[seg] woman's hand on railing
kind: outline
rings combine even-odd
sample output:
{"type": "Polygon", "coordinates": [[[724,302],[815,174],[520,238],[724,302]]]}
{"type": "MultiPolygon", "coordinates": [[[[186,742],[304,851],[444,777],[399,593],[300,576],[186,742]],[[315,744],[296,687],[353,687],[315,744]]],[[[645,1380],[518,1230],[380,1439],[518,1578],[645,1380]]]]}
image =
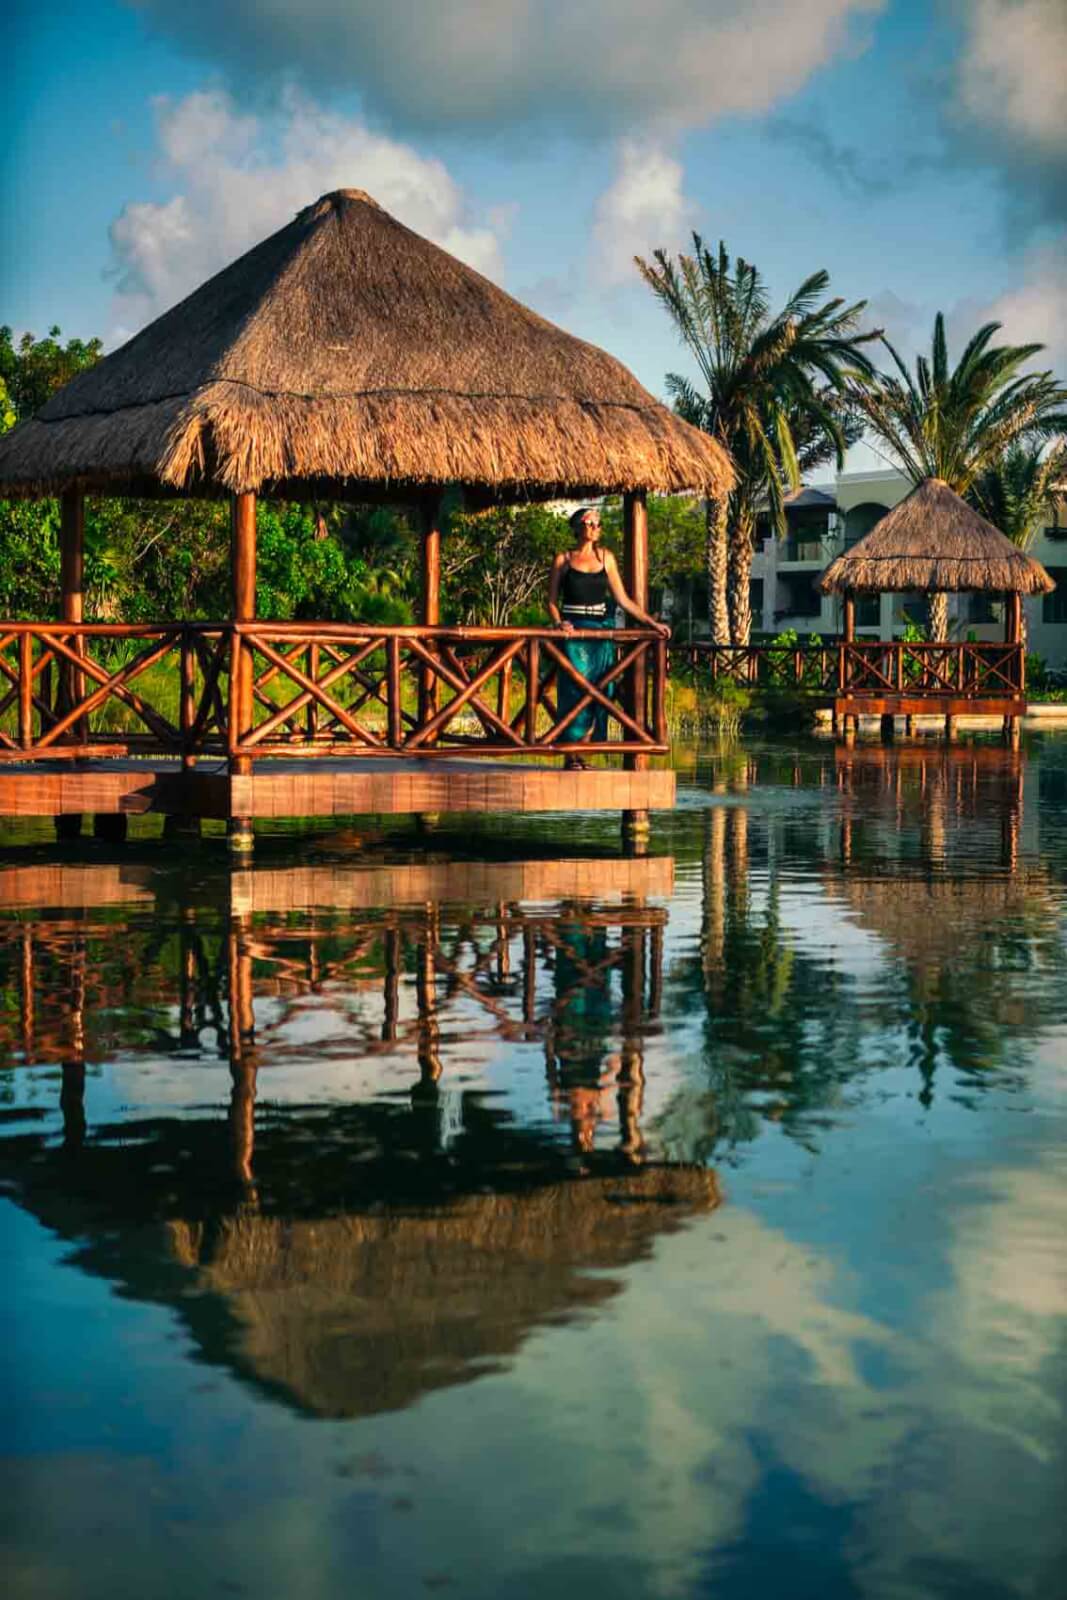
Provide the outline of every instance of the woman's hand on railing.
{"type": "Polygon", "coordinates": [[[556,625],[560,631],[569,636],[575,633],[574,625],[565,619],[561,619],[556,625]]]}
{"type": "Polygon", "coordinates": [[[654,632],[660,637],[664,639],[669,640],[671,636],[671,630],[670,625],[662,621],[658,621],[654,619],[650,619],[650,624],[654,632]]]}

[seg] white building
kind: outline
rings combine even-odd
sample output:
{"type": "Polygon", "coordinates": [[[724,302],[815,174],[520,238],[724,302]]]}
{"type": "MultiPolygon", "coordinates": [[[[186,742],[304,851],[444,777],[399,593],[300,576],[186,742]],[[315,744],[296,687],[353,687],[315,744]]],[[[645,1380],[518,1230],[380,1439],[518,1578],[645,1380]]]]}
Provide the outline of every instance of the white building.
{"type": "MultiPolygon", "coordinates": [[[[821,595],[816,582],[831,558],[863,537],[883,515],[905,497],[912,486],[902,473],[892,470],[840,474],[833,483],[803,489],[787,503],[788,533],[783,540],[765,532],[758,537],[752,567],[752,628],[770,636],[791,628],[800,635],[817,634],[825,637],[841,632],[841,598],[821,595]]],[[[1058,586],[1053,594],[1024,598],[1029,649],[1044,658],[1050,667],[1067,668],[1067,525],[1054,527],[1052,516],[1030,551],[1048,570],[1058,586]]],[[[897,594],[856,598],[856,635],[887,640],[900,635],[909,619],[925,624],[926,595],[897,594]]],[[[950,635],[958,638],[997,639],[1003,636],[1003,604],[983,593],[949,596],[950,635]]]]}

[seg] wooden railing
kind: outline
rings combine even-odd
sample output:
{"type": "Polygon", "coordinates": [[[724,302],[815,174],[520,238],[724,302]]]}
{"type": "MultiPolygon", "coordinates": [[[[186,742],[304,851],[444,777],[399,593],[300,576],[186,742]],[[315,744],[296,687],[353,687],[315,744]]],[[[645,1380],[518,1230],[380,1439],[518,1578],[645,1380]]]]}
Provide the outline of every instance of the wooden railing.
{"type": "Polygon", "coordinates": [[[0,759],[24,759],[27,755],[52,758],[162,751],[192,759],[197,752],[225,751],[227,713],[222,685],[227,663],[227,631],[219,625],[173,624],[70,624],[0,623],[0,759]]]}
{"type": "Polygon", "coordinates": [[[1024,648],[1021,644],[990,642],[946,643],[866,640],[815,645],[758,644],[740,647],[695,643],[670,647],[671,668],[688,667],[699,680],[715,683],[726,680],[754,687],[787,689],[816,696],[891,695],[937,699],[1019,698],[1025,691],[1024,648]]]}
{"type": "Polygon", "coordinates": [[[140,753],[178,755],[188,764],[204,753],[245,760],[275,755],[522,754],[580,751],[649,755],[666,750],[666,643],[646,630],[612,629],[595,636],[614,643],[615,662],[596,683],[586,678],[568,658],[561,633],[553,629],[408,627],[256,622],[231,624],[0,624],[0,760],[140,753]],[[574,739],[574,728],[601,711],[605,736],[574,739]],[[563,682],[574,690],[565,709],[559,699],[563,682]]]}

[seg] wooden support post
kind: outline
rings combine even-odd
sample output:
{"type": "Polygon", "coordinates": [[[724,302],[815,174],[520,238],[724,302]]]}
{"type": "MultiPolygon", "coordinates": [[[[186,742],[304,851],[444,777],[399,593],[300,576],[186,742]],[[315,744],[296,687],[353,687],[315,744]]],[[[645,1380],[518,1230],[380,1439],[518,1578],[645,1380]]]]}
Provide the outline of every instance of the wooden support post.
{"type": "Polygon", "coordinates": [[[195,767],[196,758],[192,746],[192,733],[196,710],[196,659],[192,634],[187,628],[182,631],[180,647],[180,726],[182,738],[182,769],[188,771],[195,767]]]}
{"type": "Polygon", "coordinates": [[[537,970],[536,941],[534,929],[527,923],[523,928],[523,1021],[529,1027],[534,1024],[536,1016],[536,986],[537,970]]]}
{"type": "Polygon", "coordinates": [[[86,948],[84,940],[79,938],[71,954],[69,981],[70,1029],[69,1056],[62,1064],[61,1106],[64,1150],[72,1153],[80,1150],[84,1144],[86,1129],[84,1098],[86,1074],[85,1062],[86,948]]]}
{"type": "MultiPolygon", "coordinates": [[[[624,559],[624,582],[628,592],[638,605],[647,611],[649,600],[648,523],[646,491],[636,490],[624,494],[623,511],[624,559]]],[[[646,657],[642,656],[627,672],[624,692],[627,712],[643,727],[647,726],[647,676],[646,657]]],[[[649,835],[649,815],[647,810],[628,810],[623,813],[623,843],[637,845],[649,835]]],[[[639,753],[624,756],[624,767],[631,772],[647,771],[648,757],[639,753]]]]}
{"type": "Polygon", "coordinates": [[[244,919],[236,914],[231,917],[228,940],[229,1051],[231,1077],[231,1095],[229,1117],[234,1174],[243,1185],[251,1185],[253,1180],[257,1071],[251,954],[247,950],[244,919]]]}
{"type": "Polygon", "coordinates": [[[1006,596],[1005,617],[1005,642],[1015,644],[1022,643],[1022,598],[1020,593],[1014,592],[1006,596]]]}
{"type": "Polygon", "coordinates": [[[19,639],[19,665],[18,672],[19,694],[19,742],[22,749],[27,750],[31,748],[33,740],[32,729],[33,703],[32,649],[33,635],[26,631],[19,639]]]}
{"type": "MultiPolygon", "coordinates": [[[[440,622],[441,536],[441,497],[435,495],[423,503],[422,510],[420,621],[425,627],[438,627],[440,622]]],[[[420,672],[419,695],[419,723],[424,723],[437,713],[440,679],[429,666],[424,666],[420,672]]],[[[434,740],[426,740],[427,746],[432,745],[434,740]]],[[[433,649],[432,643],[427,641],[428,648],[433,649]]]]}
{"type": "MultiPolygon", "coordinates": [[[[231,502],[231,617],[236,624],[254,621],[256,610],[256,495],[250,491],[233,495],[231,502]]],[[[254,693],[254,661],[252,651],[236,630],[232,642],[229,719],[230,773],[234,776],[249,776],[252,766],[251,757],[234,753],[240,741],[252,728],[254,693]]],[[[252,850],[253,838],[251,818],[240,816],[231,818],[228,827],[229,845],[236,853],[247,854],[252,850]]]]}
{"type": "Polygon", "coordinates": [[[84,619],[84,497],[79,491],[67,490],[61,497],[60,553],[61,557],[61,621],[80,624],[84,619]]]}
{"type": "Polygon", "coordinates": [[[620,1150],[630,1161],[639,1162],[644,1148],[640,1123],[645,1079],[644,1064],[643,1018],[646,980],[645,947],[645,929],[640,925],[625,929],[622,973],[623,1003],[622,1049],[618,1083],[618,1108],[620,1132],[620,1150]]]}
{"type": "Polygon", "coordinates": [[[956,741],[958,729],[958,719],[956,715],[950,714],[946,714],[944,721],[944,737],[946,742],[951,743],[956,741]]]}
{"type": "Polygon", "coordinates": [[[442,1073],[440,1054],[440,1027],[437,1010],[436,975],[436,956],[439,940],[438,913],[436,905],[427,905],[425,937],[419,940],[416,953],[416,1001],[418,1014],[417,1037],[417,1055],[421,1077],[412,1092],[413,1100],[435,1103],[437,1099],[437,1085],[442,1073]]]}
{"type": "Polygon", "coordinates": [[[537,716],[540,693],[540,642],[536,639],[529,639],[527,646],[525,724],[524,734],[527,745],[532,746],[536,744],[537,730],[537,716]]]}
{"type": "Polygon", "coordinates": [[[198,1049],[199,1045],[199,1033],[197,1025],[197,998],[198,980],[196,912],[187,905],[182,912],[182,923],[180,932],[181,968],[179,1022],[179,1045],[182,1050],[198,1049]]]}
{"type": "Polygon", "coordinates": [[[63,1130],[63,1150],[72,1153],[79,1151],[84,1146],[86,1130],[85,1097],[86,1069],[84,1059],[64,1060],[61,1069],[61,1081],[60,1102],[63,1130]]]}
{"type": "MultiPolygon", "coordinates": [[[[319,727],[319,703],[310,699],[306,708],[306,736],[309,743],[313,743],[318,735],[319,727]]],[[[320,667],[320,646],[313,642],[308,646],[306,654],[306,674],[311,681],[318,682],[320,667]]]]}
{"type": "MultiPolygon", "coordinates": [[[[61,595],[60,617],[63,622],[80,623],[84,621],[84,497],[79,490],[67,490],[61,496],[60,553],[61,595]]],[[[70,662],[60,667],[57,698],[62,712],[68,710],[84,696],[84,674],[70,662]]],[[[70,735],[75,743],[83,744],[87,741],[88,727],[86,719],[80,719],[71,726],[70,735]]],[[[84,638],[77,637],[71,642],[75,653],[80,656],[85,652],[84,638]]]]}
{"type": "Polygon", "coordinates": [[[388,741],[391,748],[397,749],[401,747],[403,735],[402,706],[401,698],[402,692],[400,641],[396,635],[390,637],[387,643],[387,661],[386,694],[388,729],[388,741]]]}
{"type": "Polygon", "coordinates": [[[381,1036],[383,1042],[395,1042],[398,1035],[399,1013],[399,987],[402,962],[402,950],[401,935],[398,928],[393,927],[386,930],[384,938],[384,974],[383,1017],[381,1036]]]}

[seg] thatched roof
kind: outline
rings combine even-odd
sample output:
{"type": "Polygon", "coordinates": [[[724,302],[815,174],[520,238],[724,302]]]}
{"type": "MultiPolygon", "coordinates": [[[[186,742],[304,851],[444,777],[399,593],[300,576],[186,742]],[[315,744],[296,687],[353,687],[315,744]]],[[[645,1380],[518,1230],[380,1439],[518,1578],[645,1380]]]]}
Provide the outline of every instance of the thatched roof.
{"type": "Polygon", "coordinates": [[[475,1378],[511,1357],[534,1329],[594,1310],[619,1292],[623,1279],[606,1276],[650,1255],[656,1239],[721,1203],[715,1174],[701,1167],[643,1169],[610,1178],[586,1177],[523,1193],[470,1195],[423,1214],[346,1215],[309,1222],[242,1216],[222,1220],[210,1227],[175,1221],[167,1225],[172,1256],[196,1274],[178,1288],[183,1299],[209,1298],[225,1306],[227,1316],[197,1319],[205,1355],[235,1368],[311,1414],[335,1417],[365,1416],[408,1406],[425,1393],[475,1378]]]}
{"type": "MultiPolygon", "coordinates": [[[[1012,926],[1025,918],[1034,918],[1049,933],[1055,927],[1056,907],[1047,873],[1039,869],[1021,869],[1010,876],[938,877],[896,875],[892,878],[841,874],[827,875],[831,891],[846,901],[860,922],[887,942],[919,972],[929,975],[979,962],[992,931],[1010,936],[1012,926]]],[[[1020,1022],[1027,1013],[1028,1002],[1020,995],[1018,1015],[1020,1022]]]]}
{"type": "Polygon", "coordinates": [[[72,487],[116,492],[258,490],[297,494],[302,486],[353,498],[418,486],[460,485],[499,497],[551,498],[636,489],[720,492],[733,480],[728,457],[710,437],[687,425],[649,394],[616,359],[547,322],[457,259],[404,226],[358,189],[327,194],[50,399],[42,411],[0,440],[0,495],[38,495],[72,487]]]}
{"type": "Polygon", "coordinates": [[[834,559],[820,579],[822,592],[915,590],[933,592],[980,590],[996,592],[1045,593],[1056,587],[1042,565],[1011,542],[940,479],[926,479],[851,548],[834,559]]]}

